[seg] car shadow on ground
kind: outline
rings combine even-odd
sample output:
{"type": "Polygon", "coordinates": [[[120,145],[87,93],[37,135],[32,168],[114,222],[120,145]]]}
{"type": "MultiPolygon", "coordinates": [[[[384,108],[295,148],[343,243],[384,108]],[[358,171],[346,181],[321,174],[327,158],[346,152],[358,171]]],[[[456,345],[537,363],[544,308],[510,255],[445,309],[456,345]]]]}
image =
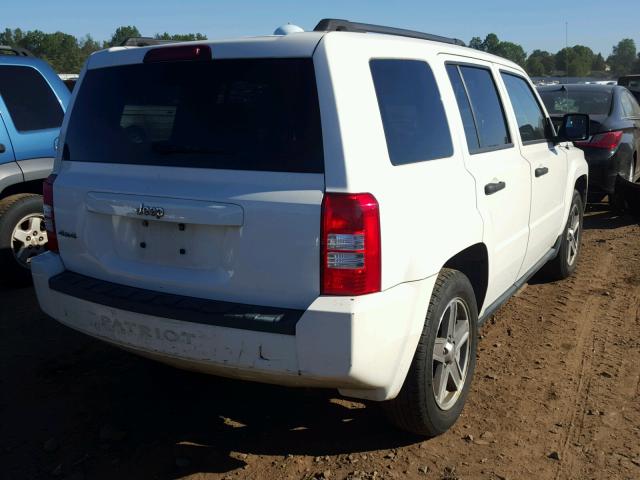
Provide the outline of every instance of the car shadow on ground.
{"type": "Polygon", "coordinates": [[[38,308],[33,289],[0,290],[0,333],[4,338],[0,356],[0,414],[0,454],[11,472],[24,474],[18,478],[47,478],[60,467],[65,475],[81,474],[86,478],[179,478],[195,472],[224,473],[243,468],[247,454],[280,457],[291,455],[315,456],[346,454],[398,447],[418,442],[423,439],[392,429],[377,406],[343,400],[333,391],[285,388],[231,380],[172,369],[104,344],[74,331],[45,316],[38,308]],[[52,451],[43,445],[50,439],[58,446],[52,451]]]}
{"type": "Polygon", "coordinates": [[[640,219],[628,213],[615,211],[608,204],[598,203],[589,203],[586,208],[584,219],[584,229],[614,229],[635,224],[640,224],[640,219]]]}

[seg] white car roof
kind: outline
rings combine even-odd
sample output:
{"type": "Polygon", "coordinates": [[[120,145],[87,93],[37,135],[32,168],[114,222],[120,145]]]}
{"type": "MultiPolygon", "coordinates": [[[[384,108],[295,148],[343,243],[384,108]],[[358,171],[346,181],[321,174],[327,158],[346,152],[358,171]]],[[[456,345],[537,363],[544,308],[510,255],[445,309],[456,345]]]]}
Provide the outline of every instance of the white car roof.
{"type": "Polygon", "coordinates": [[[326,35],[330,35],[334,42],[342,38],[351,40],[366,41],[374,39],[403,44],[409,42],[433,49],[440,53],[455,55],[496,63],[522,71],[518,65],[504,58],[466,47],[442,42],[393,35],[374,33],[332,32],[314,32],[293,33],[288,35],[275,35],[239,38],[223,40],[184,42],[155,45],[144,47],[134,47],[130,46],[114,47],[96,52],[90,56],[87,65],[87,69],[92,69],[120,65],[142,63],[145,55],[149,50],[156,49],[170,48],[178,45],[184,46],[193,45],[210,45],[213,59],[238,58],[257,58],[274,57],[278,58],[295,57],[311,57],[321,39],[326,35]]]}

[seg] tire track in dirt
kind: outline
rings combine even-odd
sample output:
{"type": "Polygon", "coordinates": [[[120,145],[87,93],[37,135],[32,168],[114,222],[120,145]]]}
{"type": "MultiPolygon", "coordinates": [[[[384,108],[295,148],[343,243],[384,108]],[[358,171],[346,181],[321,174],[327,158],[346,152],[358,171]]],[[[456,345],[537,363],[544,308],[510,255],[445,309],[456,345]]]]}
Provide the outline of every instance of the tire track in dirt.
{"type": "Polygon", "coordinates": [[[334,392],[287,389],[226,380],[178,371],[127,354],[71,331],[43,316],[37,308],[32,290],[0,292],[0,337],[5,339],[0,355],[0,421],[0,478],[49,479],[62,468],[61,478],[110,479],[140,478],[210,480],[254,478],[264,480],[342,479],[491,480],[640,479],[640,225],[630,219],[595,209],[588,218],[577,273],[565,281],[548,283],[536,277],[482,328],[477,371],[467,404],[457,424],[443,436],[425,441],[391,430],[375,406],[336,397],[334,392]],[[103,440],[102,429],[112,424],[126,435],[122,440],[103,440]],[[42,444],[53,437],[59,446],[54,452],[47,451],[42,444]],[[548,457],[557,451],[559,461],[548,457]]]}

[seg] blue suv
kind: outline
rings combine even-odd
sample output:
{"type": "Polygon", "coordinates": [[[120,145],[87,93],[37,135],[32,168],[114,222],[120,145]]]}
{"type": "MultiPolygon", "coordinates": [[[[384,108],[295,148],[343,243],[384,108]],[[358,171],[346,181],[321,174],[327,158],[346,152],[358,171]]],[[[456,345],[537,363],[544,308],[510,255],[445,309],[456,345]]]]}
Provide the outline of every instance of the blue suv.
{"type": "Polygon", "coordinates": [[[29,51],[20,48],[0,46],[0,273],[0,282],[16,285],[25,284],[30,281],[30,259],[46,249],[47,237],[43,217],[42,182],[49,174],[53,166],[57,139],[70,96],[70,91],[47,63],[34,57],[29,51]]]}

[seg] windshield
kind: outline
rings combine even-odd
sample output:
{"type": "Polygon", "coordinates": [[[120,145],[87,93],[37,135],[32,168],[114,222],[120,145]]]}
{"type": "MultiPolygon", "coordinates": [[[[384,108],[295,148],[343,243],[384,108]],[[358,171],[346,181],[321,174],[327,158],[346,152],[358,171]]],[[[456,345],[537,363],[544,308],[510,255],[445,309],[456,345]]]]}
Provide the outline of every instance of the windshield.
{"type": "Polygon", "coordinates": [[[129,65],[89,70],[81,85],[74,106],[65,140],[63,159],[74,161],[202,168],[320,173],[324,171],[321,126],[316,85],[312,59],[242,59],[199,62],[165,62],[129,65]]]}
{"type": "Polygon", "coordinates": [[[563,115],[569,113],[579,113],[593,115],[608,115],[611,109],[612,95],[610,91],[573,91],[562,89],[563,90],[543,91],[539,92],[542,99],[550,115],[563,115]]]}

